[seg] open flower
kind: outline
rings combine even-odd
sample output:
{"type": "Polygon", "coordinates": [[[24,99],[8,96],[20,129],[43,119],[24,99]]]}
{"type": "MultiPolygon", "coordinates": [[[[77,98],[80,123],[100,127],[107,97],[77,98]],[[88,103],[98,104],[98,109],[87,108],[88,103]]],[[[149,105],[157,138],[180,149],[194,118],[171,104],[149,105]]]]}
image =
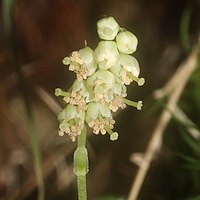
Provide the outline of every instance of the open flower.
{"type": "Polygon", "coordinates": [[[86,122],[87,122],[89,127],[93,129],[93,133],[98,134],[100,133],[104,135],[107,131],[109,133],[112,128],[113,130],[113,124],[116,122],[112,119],[112,115],[108,106],[106,103],[100,104],[101,103],[92,102],[88,104],[88,108],[86,114],[86,122]]]}
{"type": "Polygon", "coordinates": [[[126,90],[126,86],[123,84],[122,83],[118,77],[114,78],[116,79],[114,86],[112,89],[112,97],[110,101],[108,103],[110,110],[113,110],[111,111],[116,112],[119,108],[124,109],[126,107],[126,103],[125,105],[123,98],[127,96],[126,90]]]}
{"type": "Polygon", "coordinates": [[[119,54],[116,43],[113,41],[100,41],[97,47],[94,51],[94,58],[98,64],[100,69],[108,69],[115,65],[117,62],[119,54]]]}
{"type": "Polygon", "coordinates": [[[63,136],[65,132],[70,137],[73,142],[76,140],[77,135],[80,135],[82,130],[83,130],[84,126],[85,116],[85,112],[77,112],[77,107],[70,104],[68,104],[65,109],[62,110],[58,115],[58,120],[60,121],[59,130],[60,128],[59,135],[62,136],[63,136]]]}
{"type": "Polygon", "coordinates": [[[88,76],[90,76],[96,71],[97,65],[94,61],[93,56],[93,51],[90,47],[86,47],[82,49],[81,50],[72,52],[72,55],[69,57],[65,57],[63,60],[63,64],[68,65],[69,65],[69,69],[70,71],[74,71],[76,73],[78,81],[83,81],[81,80],[87,79],[88,76]]]}
{"type": "Polygon", "coordinates": [[[88,78],[87,82],[87,86],[91,88],[94,94],[94,101],[103,103],[104,102],[108,102],[110,98],[110,92],[111,92],[115,82],[115,77],[110,71],[103,69],[99,69],[94,75],[88,78]]]}
{"type": "Polygon", "coordinates": [[[123,83],[127,85],[129,85],[132,81],[136,81],[137,82],[139,86],[143,85],[145,81],[144,78],[138,78],[138,77],[140,73],[140,68],[137,60],[133,56],[121,53],[120,53],[117,65],[111,68],[110,71],[114,73],[116,76],[120,77],[123,83]]]}
{"type": "Polygon", "coordinates": [[[64,97],[64,101],[67,103],[70,103],[72,105],[76,105],[78,108],[78,112],[81,112],[87,110],[87,104],[90,100],[90,94],[85,85],[85,81],[81,81],[75,80],[72,86],[70,95],[68,95],[64,97]]]}

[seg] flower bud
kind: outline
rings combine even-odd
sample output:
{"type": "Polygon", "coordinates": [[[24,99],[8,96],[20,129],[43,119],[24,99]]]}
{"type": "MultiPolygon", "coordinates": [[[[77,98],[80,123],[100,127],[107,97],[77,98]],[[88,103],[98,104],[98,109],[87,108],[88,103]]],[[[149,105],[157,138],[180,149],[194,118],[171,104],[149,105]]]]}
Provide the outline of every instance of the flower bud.
{"type": "Polygon", "coordinates": [[[102,69],[108,69],[116,64],[118,59],[119,53],[117,49],[117,46],[115,42],[111,41],[100,41],[96,49],[94,51],[94,58],[99,65],[99,68],[102,69]]]}
{"type": "Polygon", "coordinates": [[[113,17],[105,17],[107,18],[100,19],[97,23],[97,31],[100,38],[104,40],[114,40],[114,39],[117,34],[119,30],[119,26],[118,24],[113,17]]]}
{"type": "Polygon", "coordinates": [[[119,60],[119,64],[125,69],[129,72],[131,72],[134,76],[138,77],[140,72],[140,69],[139,64],[135,57],[133,57],[133,56],[121,53],[120,52],[119,60]]]}
{"type": "Polygon", "coordinates": [[[128,31],[123,31],[117,34],[119,35],[116,36],[116,40],[117,46],[120,52],[122,53],[131,54],[136,51],[137,46],[138,42],[138,41],[135,35],[128,31]]]}
{"type": "Polygon", "coordinates": [[[97,65],[94,61],[93,56],[93,51],[90,47],[86,47],[80,50],[79,51],[80,57],[83,61],[85,65],[86,66],[88,71],[87,76],[92,76],[90,75],[94,74],[95,71],[97,67],[97,65]]]}

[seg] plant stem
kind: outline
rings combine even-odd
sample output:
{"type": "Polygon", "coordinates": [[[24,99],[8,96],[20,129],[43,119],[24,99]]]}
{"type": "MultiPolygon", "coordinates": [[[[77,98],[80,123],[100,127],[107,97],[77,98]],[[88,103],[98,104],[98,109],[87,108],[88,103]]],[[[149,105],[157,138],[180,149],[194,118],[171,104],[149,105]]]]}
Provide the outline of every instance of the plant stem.
{"type": "Polygon", "coordinates": [[[86,142],[86,130],[87,132],[86,128],[85,126],[81,133],[78,137],[78,142],[77,147],[84,146],[85,148],[86,142]]]}
{"type": "Polygon", "coordinates": [[[78,193],[78,199],[81,200],[87,200],[87,195],[86,180],[86,175],[84,176],[77,176],[78,193]]]}
{"type": "Polygon", "coordinates": [[[86,128],[85,126],[81,133],[78,137],[77,148],[74,154],[74,172],[77,176],[77,180],[78,198],[80,200],[87,200],[87,190],[86,175],[88,171],[88,158],[87,149],[85,148],[86,142],[86,128]]]}

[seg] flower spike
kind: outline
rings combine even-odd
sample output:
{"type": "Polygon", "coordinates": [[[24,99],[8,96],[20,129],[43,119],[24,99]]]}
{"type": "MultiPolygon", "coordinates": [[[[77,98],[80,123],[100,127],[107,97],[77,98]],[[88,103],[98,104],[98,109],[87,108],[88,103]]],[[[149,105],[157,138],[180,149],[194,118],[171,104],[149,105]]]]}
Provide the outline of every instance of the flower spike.
{"type": "Polygon", "coordinates": [[[140,77],[140,67],[137,60],[134,56],[130,55],[135,52],[137,48],[138,40],[136,36],[128,30],[121,28],[113,17],[106,17],[101,19],[97,23],[97,32],[101,40],[100,41],[94,51],[85,43],[85,47],[77,51],[73,51],[70,56],[66,56],[63,60],[63,64],[69,66],[69,70],[74,72],[77,77],[69,91],[64,91],[59,88],[55,90],[55,96],[61,96],[67,105],[58,115],[58,119],[60,123],[59,128],[59,135],[63,136],[66,132],[73,142],[80,135],[86,124],[91,128],[94,134],[100,134],[104,135],[108,133],[111,141],[118,140],[118,133],[113,131],[115,121],[113,118],[112,113],[124,108],[128,105],[134,107],[138,110],[141,110],[143,105],[141,100],[137,102],[126,99],[127,93],[127,85],[130,85],[134,80],[140,86],[144,85],[145,79],[140,77]]]}

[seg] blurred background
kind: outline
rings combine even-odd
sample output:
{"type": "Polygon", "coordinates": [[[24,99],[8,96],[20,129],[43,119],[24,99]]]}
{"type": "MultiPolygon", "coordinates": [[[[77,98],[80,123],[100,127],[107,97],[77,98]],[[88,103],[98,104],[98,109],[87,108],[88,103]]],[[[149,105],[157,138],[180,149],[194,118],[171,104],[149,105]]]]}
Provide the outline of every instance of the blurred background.
{"type": "MultiPolygon", "coordinates": [[[[200,0],[194,0],[100,0],[33,0],[1,0],[0,7],[0,200],[31,200],[37,199],[38,193],[43,194],[45,187],[45,199],[52,200],[66,199],[77,200],[76,182],[73,173],[72,163],[75,144],[71,142],[67,136],[58,137],[58,124],[56,114],[62,109],[62,104],[54,95],[54,90],[58,87],[68,89],[76,76],[62,64],[62,59],[74,50],[78,50],[84,47],[84,41],[87,40],[88,46],[95,48],[99,40],[96,31],[96,22],[104,15],[113,16],[119,24],[132,32],[138,37],[139,43],[137,52],[134,54],[140,64],[142,77],[146,78],[146,84],[142,87],[138,87],[133,83],[128,89],[128,99],[143,100],[144,105],[143,110],[139,112],[131,107],[126,108],[114,117],[116,121],[115,130],[121,135],[116,142],[111,142],[107,136],[97,136],[93,134],[88,134],[87,148],[89,152],[90,170],[87,176],[88,180],[88,200],[126,199],[129,193],[138,168],[136,164],[131,161],[131,154],[138,152],[144,152],[166,102],[165,98],[159,101],[154,98],[154,91],[163,87],[168,80],[173,76],[176,70],[187,58],[193,47],[197,43],[200,30],[200,0]]],[[[200,200],[200,138],[199,134],[200,120],[200,65],[191,77],[178,103],[184,113],[195,125],[197,137],[193,138],[188,130],[188,125],[173,117],[164,132],[163,139],[142,186],[138,199],[143,200],[200,200]]]]}

